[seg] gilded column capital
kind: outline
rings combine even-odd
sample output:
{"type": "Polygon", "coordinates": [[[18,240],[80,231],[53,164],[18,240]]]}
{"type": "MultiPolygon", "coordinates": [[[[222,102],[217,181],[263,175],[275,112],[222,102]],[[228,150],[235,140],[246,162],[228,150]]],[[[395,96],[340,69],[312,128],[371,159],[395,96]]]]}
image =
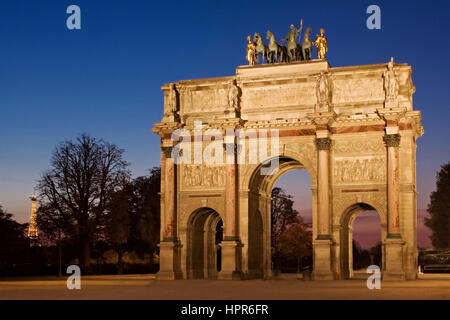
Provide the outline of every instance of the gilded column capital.
{"type": "Polygon", "coordinates": [[[166,159],[167,158],[172,158],[172,153],[173,147],[171,146],[163,146],[162,148],[161,146],[161,151],[162,151],[166,159]]]}
{"type": "Polygon", "coordinates": [[[318,150],[330,150],[331,148],[331,139],[329,138],[316,138],[315,142],[318,150]]]}
{"type": "Polygon", "coordinates": [[[386,134],[383,138],[384,141],[387,147],[399,147],[401,138],[400,134],[396,133],[398,134],[386,134]]]}

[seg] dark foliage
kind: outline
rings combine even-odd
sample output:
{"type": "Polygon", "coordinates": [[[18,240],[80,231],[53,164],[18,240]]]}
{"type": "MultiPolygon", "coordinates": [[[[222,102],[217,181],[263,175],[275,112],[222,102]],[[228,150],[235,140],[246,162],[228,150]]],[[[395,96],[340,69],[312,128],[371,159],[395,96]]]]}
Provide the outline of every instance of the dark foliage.
{"type": "Polygon", "coordinates": [[[441,167],[441,169],[437,175],[436,180],[436,190],[431,193],[430,200],[428,207],[428,211],[430,215],[430,218],[425,218],[425,224],[432,232],[430,238],[434,247],[438,249],[450,248],[450,162],[441,167]]]}

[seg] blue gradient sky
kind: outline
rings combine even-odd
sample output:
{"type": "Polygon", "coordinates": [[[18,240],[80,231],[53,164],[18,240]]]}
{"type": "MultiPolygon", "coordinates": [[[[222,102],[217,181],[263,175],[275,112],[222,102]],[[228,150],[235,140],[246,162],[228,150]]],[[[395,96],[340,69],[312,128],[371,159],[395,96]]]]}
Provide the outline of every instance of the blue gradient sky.
{"type": "Polygon", "coordinates": [[[167,1],[155,3],[148,1],[94,1],[74,0],[20,1],[0,2],[0,203],[22,221],[27,221],[30,207],[28,198],[41,174],[49,165],[49,158],[57,143],[85,132],[117,144],[126,150],[125,156],[135,176],[145,174],[150,167],[159,165],[159,139],[150,130],[152,124],[160,120],[163,110],[160,86],[167,82],[185,79],[231,75],[237,66],[245,63],[246,35],[273,30],[278,40],[285,36],[291,23],[298,25],[302,17],[305,27],[311,26],[313,37],[324,26],[329,45],[328,59],[332,67],[387,62],[392,55],[396,62],[408,62],[413,68],[413,80],[417,90],[414,96],[414,106],[422,111],[425,134],[418,142],[417,164],[418,172],[419,208],[425,208],[434,185],[435,175],[441,165],[450,160],[450,127],[447,123],[450,115],[450,84],[448,56],[450,49],[448,37],[450,4],[446,1],[293,1],[201,1],[191,2],[167,1]],[[66,8],[71,4],[80,5],[82,13],[82,30],[72,32],[66,28],[66,8]],[[365,28],[366,9],[369,4],[379,4],[382,14],[382,30],[371,30],[365,28]]]}

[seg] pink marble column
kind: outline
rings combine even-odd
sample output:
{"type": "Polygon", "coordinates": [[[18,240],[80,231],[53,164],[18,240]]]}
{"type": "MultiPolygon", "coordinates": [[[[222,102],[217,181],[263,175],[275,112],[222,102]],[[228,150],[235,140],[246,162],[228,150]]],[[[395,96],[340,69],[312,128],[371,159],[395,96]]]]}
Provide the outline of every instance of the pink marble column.
{"type": "Polygon", "coordinates": [[[226,152],[226,182],[225,203],[226,201],[225,212],[224,235],[225,239],[235,239],[236,235],[236,162],[235,143],[228,143],[224,145],[226,152]]]}
{"type": "Polygon", "coordinates": [[[388,209],[388,238],[400,238],[399,207],[399,154],[400,134],[386,134],[384,138],[387,149],[387,187],[388,209]]]}
{"type": "Polygon", "coordinates": [[[316,144],[318,151],[318,182],[317,180],[318,188],[318,234],[317,239],[330,239],[329,224],[329,156],[329,151],[331,147],[331,139],[327,138],[316,138],[316,144]]]}
{"type": "Polygon", "coordinates": [[[163,151],[165,156],[164,187],[164,221],[165,219],[164,237],[168,239],[174,239],[176,236],[175,203],[175,166],[174,162],[172,158],[172,147],[163,147],[163,151]]]}

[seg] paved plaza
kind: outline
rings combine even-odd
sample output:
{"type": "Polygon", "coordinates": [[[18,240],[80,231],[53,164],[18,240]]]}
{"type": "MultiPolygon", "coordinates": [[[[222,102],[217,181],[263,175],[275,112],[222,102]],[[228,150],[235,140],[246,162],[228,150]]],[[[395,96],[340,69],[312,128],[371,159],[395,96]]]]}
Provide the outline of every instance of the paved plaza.
{"type": "Polygon", "coordinates": [[[366,280],[316,281],[305,281],[293,279],[232,281],[210,280],[187,280],[167,281],[155,280],[153,275],[128,275],[126,276],[92,276],[82,277],[80,290],[67,290],[66,281],[53,278],[13,280],[0,281],[0,299],[101,299],[139,299],[164,300],[168,299],[179,300],[215,300],[219,299],[236,300],[307,300],[338,299],[349,300],[372,299],[419,299],[446,300],[450,299],[450,275],[422,275],[420,280],[412,281],[381,281],[381,290],[369,290],[366,286],[366,280]]]}

